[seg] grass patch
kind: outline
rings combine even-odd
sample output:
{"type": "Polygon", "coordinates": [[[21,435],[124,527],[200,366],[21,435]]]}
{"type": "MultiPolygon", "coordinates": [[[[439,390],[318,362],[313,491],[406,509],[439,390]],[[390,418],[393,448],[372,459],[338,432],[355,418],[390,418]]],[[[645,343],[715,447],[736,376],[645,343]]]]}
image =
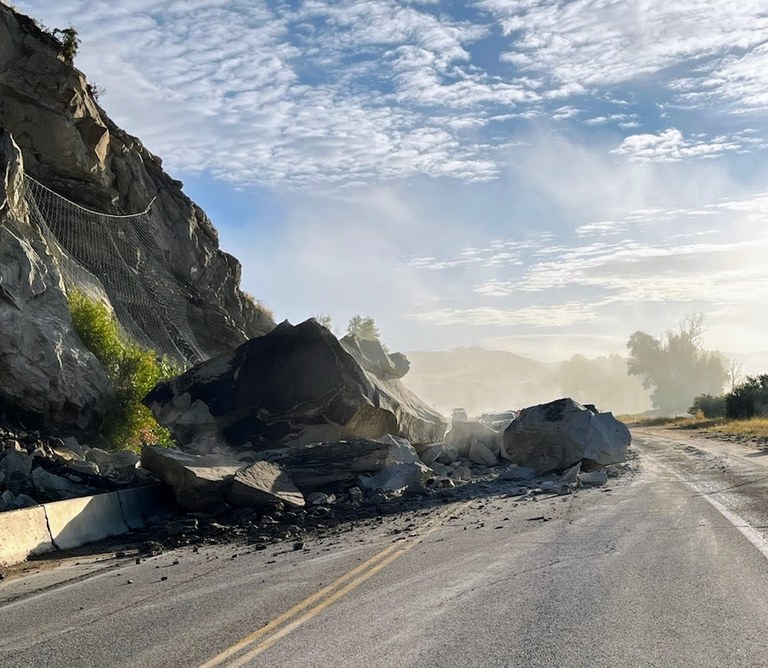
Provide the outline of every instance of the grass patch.
{"type": "Polygon", "coordinates": [[[106,402],[104,419],[99,432],[101,445],[108,449],[128,449],[139,451],[143,445],[150,444],[173,445],[173,440],[169,431],[157,423],[151,411],[140,402],[145,395],[160,381],[178,374],[180,370],[172,362],[158,356],[154,351],[144,349],[123,336],[114,317],[103,303],[88,298],[84,293],[74,290],[69,293],[69,304],[74,328],[87,348],[93,353],[106,370],[111,386],[106,402]]]}
{"type": "Polygon", "coordinates": [[[758,417],[747,419],[707,418],[702,416],[674,417],[651,417],[639,415],[624,415],[617,418],[630,427],[664,427],[672,429],[698,430],[713,434],[721,434],[727,437],[735,437],[747,439],[768,439],[768,417],[758,417]]]}
{"type": "Polygon", "coordinates": [[[724,420],[715,425],[707,430],[713,433],[719,433],[730,436],[751,439],[768,439],[768,418],[762,417],[754,417],[754,418],[739,420],[724,420]]]}

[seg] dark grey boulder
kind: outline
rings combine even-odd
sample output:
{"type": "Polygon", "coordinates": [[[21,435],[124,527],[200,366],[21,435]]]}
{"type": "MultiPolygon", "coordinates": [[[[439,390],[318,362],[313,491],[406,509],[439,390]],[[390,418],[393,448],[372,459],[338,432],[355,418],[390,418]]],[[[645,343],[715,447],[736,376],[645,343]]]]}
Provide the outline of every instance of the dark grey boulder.
{"type": "Polygon", "coordinates": [[[144,400],[161,424],[169,428],[182,448],[193,453],[229,453],[233,450],[261,451],[299,444],[357,439],[374,439],[387,434],[397,435],[416,443],[438,441],[446,428],[443,418],[402,385],[395,376],[376,376],[375,364],[367,371],[324,326],[311,319],[296,326],[284,322],[266,335],[252,339],[233,351],[202,363],[175,379],[159,384],[144,400]]]}
{"type": "Polygon", "coordinates": [[[394,491],[420,481],[429,473],[429,469],[421,462],[415,449],[405,440],[387,436],[379,440],[359,440],[295,445],[281,450],[263,453],[270,461],[278,463],[288,471],[299,489],[306,494],[330,486],[347,487],[360,484],[369,489],[394,491]]]}

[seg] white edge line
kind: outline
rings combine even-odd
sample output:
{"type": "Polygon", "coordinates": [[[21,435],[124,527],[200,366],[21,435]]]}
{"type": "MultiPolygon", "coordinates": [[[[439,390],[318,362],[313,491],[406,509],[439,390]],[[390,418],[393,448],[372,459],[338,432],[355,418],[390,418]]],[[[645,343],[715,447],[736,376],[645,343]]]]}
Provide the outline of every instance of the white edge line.
{"type": "Polygon", "coordinates": [[[768,540],[757,530],[739,515],[729,510],[722,504],[711,496],[711,494],[706,492],[699,488],[696,484],[686,480],[676,472],[671,471],[676,478],[699,495],[712,506],[740,532],[755,548],[759,550],[764,557],[768,560],[768,540]]]}

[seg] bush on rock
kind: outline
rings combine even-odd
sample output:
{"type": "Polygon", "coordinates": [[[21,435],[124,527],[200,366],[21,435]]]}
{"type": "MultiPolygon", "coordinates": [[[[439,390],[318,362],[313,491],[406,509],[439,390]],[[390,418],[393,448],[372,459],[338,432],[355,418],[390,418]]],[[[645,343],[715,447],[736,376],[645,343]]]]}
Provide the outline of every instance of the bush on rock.
{"type": "Polygon", "coordinates": [[[146,350],[128,339],[121,333],[116,320],[106,305],[90,298],[80,291],[72,290],[68,296],[73,326],[85,345],[103,365],[111,382],[112,387],[108,398],[100,435],[108,449],[130,449],[139,451],[143,445],[150,444],[172,445],[173,441],[169,431],[157,423],[151,411],[141,403],[142,398],[160,381],[181,373],[177,366],[165,358],[161,358],[152,350],[146,350]]]}

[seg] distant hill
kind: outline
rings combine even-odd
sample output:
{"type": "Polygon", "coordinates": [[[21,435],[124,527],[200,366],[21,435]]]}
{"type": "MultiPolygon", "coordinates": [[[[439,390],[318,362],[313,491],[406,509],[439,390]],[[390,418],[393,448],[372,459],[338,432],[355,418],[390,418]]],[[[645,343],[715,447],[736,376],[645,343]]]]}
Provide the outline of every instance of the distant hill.
{"type": "Polygon", "coordinates": [[[602,410],[609,410],[615,413],[638,413],[650,408],[650,401],[638,378],[627,376],[624,360],[617,356],[605,357],[592,360],[576,355],[567,363],[544,363],[509,352],[476,348],[458,348],[450,351],[406,353],[412,368],[402,381],[428,404],[448,417],[453,408],[462,407],[473,417],[485,412],[520,408],[550,401],[563,396],[569,396],[582,403],[595,403],[602,410]]]}
{"type": "Polygon", "coordinates": [[[410,352],[406,354],[411,363],[411,370],[402,380],[410,389],[443,414],[448,415],[454,407],[464,407],[470,415],[478,415],[483,412],[518,408],[552,400],[560,396],[559,365],[543,363],[508,352],[473,348],[458,348],[450,351],[430,352],[410,352]]]}

